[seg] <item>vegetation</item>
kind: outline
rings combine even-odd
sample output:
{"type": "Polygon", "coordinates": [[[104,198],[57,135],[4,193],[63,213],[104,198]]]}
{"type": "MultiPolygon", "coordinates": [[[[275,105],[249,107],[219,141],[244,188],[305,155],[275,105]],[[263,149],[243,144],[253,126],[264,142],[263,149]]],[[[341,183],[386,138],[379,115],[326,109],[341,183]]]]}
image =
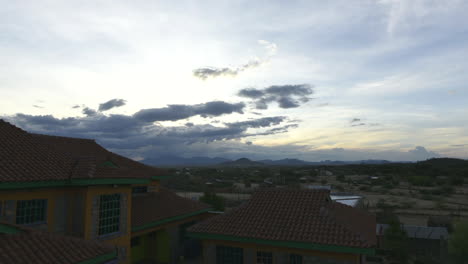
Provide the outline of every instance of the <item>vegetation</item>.
{"type": "Polygon", "coordinates": [[[200,197],[200,201],[201,201],[208,204],[212,206],[213,210],[218,211],[224,211],[225,207],[225,201],[223,197],[219,196],[214,193],[210,192],[205,192],[203,196],[200,197]]]}
{"type": "Polygon", "coordinates": [[[449,253],[453,263],[457,263],[464,264],[468,263],[468,220],[464,220],[457,223],[453,232],[449,240],[449,253]]]}
{"type": "Polygon", "coordinates": [[[400,222],[396,220],[390,221],[389,227],[385,230],[384,239],[385,248],[389,250],[389,254],[390,258],[398,262],[403,264],[408,262],[409,257],[408,242],[408,237],[404,229],[402,229],[400,222]]]}

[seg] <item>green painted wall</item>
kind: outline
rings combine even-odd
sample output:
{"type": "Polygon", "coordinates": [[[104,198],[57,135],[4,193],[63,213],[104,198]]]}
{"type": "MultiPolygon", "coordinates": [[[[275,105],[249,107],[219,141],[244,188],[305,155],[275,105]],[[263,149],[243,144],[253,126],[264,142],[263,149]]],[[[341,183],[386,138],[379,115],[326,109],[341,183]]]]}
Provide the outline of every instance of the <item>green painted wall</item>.
{"type": "Polygon", "coordinates": [[[131,248],[131,263],[137,263],[140,261],[141,261],[146,258],[146,256],[148,245],[148,236],[140,236],[140,241],[138,246],[135,246],[131,248]]]}
{"type": "Polygon", "coordinates": [[[163,263],[169,263],[170,257],[170,244],[169,235],[167,231],[166,230],[162,230],[157,232],[156,237],[156,258],[158,262],[163,263]]]}

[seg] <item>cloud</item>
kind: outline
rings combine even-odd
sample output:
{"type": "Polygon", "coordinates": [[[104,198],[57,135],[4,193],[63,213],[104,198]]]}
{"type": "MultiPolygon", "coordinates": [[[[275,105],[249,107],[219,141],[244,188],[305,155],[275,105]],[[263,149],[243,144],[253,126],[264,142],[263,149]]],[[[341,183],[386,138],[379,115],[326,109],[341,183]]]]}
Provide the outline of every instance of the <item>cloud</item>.
{"type": "Polygon", "coordinates": [[[262,89],[251,88],[247,88],[240,90],[237,94],[238,96],[246,98],[251,99],[256,109],[267,109],[269,104],[273,102],[276,102],[280,108],[295,108],[299,107],[301,103],[305,103],[310,100],[309,96],[313,94],[312,87],[308,84],[300,84],[298,85],[278,85],[270,86],[266,88],[262,89]]]}
{"type": "Polygon", "coordinates": [[[76,105],[72,106],[72,109],[75,109],[80,108],[80,105],[76,105]]]}
{"type": "Polygon", "coordinates": [[[352,123],[353,123],[361,121],[362,120],[358,118],[354,118],[349,122],[352,123]]]}
{"type": "Polygon", "coordinates": [[[275,117],[267,117],[245,121],[229,123],[224,123],[229,127],[234,127],[249,128],[247,127],[253,128],[257,128],[268,127],[279,124],[286,120],[286,116],[277,116],[275,117]]]}
{"type": "Polygon", "coordinates": [[[13,116],[3,117],[12,123],[28,131],[38,133],[85,138],[92,138],[105,147],[123,155],[148,158],[164,155],[201,156],[219,156],[229,158],[250,157],[248,158],[266,159],[297,158],[310,161],[331,160],[346,160],[383,159],[397,161],[408,161],[423,160],[435,157],[441,157],[438,153],[428,150],[424,147],[418,146],[408,151],[334,148],[330,149],[315,149],[311,146],[303,145],[288,145],[266,146],[244,143],[239,139],[284,133],[291,129],[297,128],[298,124],[283,124],[289,120],[282,116],[276,116],[229,123],[223,123],[223,126],[203,125],[164,127],[157,123],[148,123],[126,115],[100,115],[80,117],[57,118],[51,115],[39,116],[17,114],[13,116]]]}
{"type": "Polygon", "coordinates": [[[361,126],[365,126],[367,124],[365,123],[360,123],[351,125],[353,127],[361,126]]]}
{"type": "Polygon", "coordinates": [[[33,105],[33,107],[42,109],[45,107],[37,105],[33,105]]]}
{"type": "Polygon", "coordinates": [[[440,156],[436,153],[431,151],[427,151],[425,147],[419,146],[418,146],[413,150],[411,150],[407,152],[413,155],[419,157],[425,157],[425,159],[436,157],[438,157],[440,156]]]}
{"type": "Polygon", "coordinates": [[[221,126],[205,125],[197,125],[190,123],[182,126],[166,127],[156,123],[149,123],[127,115],[105,115],[99,114],[82,117],[57,118],[51,115],[39,116],[19,114],[5,118],[10,122],[30,132],[54,135],[95,139],[106,147],[118,150],[132,150],[136,151],[130,156],[138,156],[137,149],[155,145],[164,146],[168,149],[175,148],[184,148],[188,145],[199,143],[210,143],[228,140],[236,140],[249,137],[284,133],[292,125],[280,126],[287,119],[283,117],[268,117],[244,121],[225,123],[221,126]]]}
{"type": "Polygon", "coordinates": [[[84,107],[86,108],[83,108],[82,113],[86,115],[87,116],[92,116],[97,115],[97,111],[88,107],[84,107]]]}
{"type": "Polygon", "coordinates": [[[260,40],[257,42],[263,46],[267,50],[267,55],[264,59],[255,58],[242,65],[238,67],[233,68],[227,67],[206,67],[200,68],[193,70],[193,75],[198,78],[205,80],[209,78],[214,78],[222,76],[232,76],[232,77],[236,76],[240,73],[251,68],[258,67],[269,60],[271,56],[275,55],[277,51],[277,44],[273,43],[264,40],[260,40]]]}
{"type": "Polygon", "coordinates": [[[126,101],[122,99],[113,99],[99,105],[99,111],[101,111],[101,112],[109,110],[116,107],[124,106],[126,103],[126,101]]]}
{"type": "Polygon", "coordinates": [[[161,108],[143,109],[139,111],[133,115],[136,119],[146,122],[165,121],[174,121],[188,118],[194,116],[198,115],[204,117],[212,117],[219,116],[227,114],[238,113],[243,114],[243,110],[246,104],[242,103],[235,103],[233,104],[222,101],[212,101],[207,103],[192,105],[168,105],[167,107],[161,108]]]}

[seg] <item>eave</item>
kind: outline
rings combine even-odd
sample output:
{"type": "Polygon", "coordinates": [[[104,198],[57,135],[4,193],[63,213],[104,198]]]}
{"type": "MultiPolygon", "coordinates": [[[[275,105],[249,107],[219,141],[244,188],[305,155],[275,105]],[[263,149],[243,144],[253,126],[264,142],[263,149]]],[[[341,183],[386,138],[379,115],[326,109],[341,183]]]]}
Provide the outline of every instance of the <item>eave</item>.
{"type": "Polygon", "coordinates": [[[204,240],[220,240],[236,242],[258,244],[265,245],[288,248],[302,249],[331,252],[351,253],[356,254],[375,255],[375,248],[368,248],[348,247],[342,246],[311,243],[304,242],[286,241],[267,240],[254,238],[244,237],[240,237],[228,235],[189,232],[187,235],[196,238],[204,240]]]}

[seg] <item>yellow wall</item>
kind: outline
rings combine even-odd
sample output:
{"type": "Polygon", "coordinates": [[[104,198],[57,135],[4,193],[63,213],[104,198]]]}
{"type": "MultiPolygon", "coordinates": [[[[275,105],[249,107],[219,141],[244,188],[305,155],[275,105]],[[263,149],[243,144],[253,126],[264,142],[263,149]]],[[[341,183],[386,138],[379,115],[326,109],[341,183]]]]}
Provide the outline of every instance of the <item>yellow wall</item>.
{"type": "MultiPolygon", "coordinates": [[[[106,243],[120,247],[126,247],[127,261],[122,263],[129,263],[131,258],[131,249],[130,245],[131,233],[131,221],[132,187],[137,186],[149,186],[148,191],[153,192],[159,191],[160,185],[159,180],[154,180],[147,184],[116,186],[91,186],[77,187],[55,188],[46,188],[22,190],[16,190],[0,191],[0,201],[11,200],[47,199],[47,229],[51,232],[55,232],[55,218],[56,200],[60,197],[74,193],[83,195],[84,201],[84,219],[81,221],[84,225],[83,230],[85,239],[92,239],[92,213],[93,199],[97,196],[116,193],[127,194],[127,215],[126,232],[117,237],[111,236],[107,239],[97,239],[106,243]]],[[[69,229],[72,221],[77,221],[72,219],[71,213],[65,221],[65,228],[69,229]]],[[[72,206],[68,204],[65,206],[72,206]]]]}
{"type": "MultiPolygon", "coordinates": [[[[309,256],[314,256],[332,259],[339,260],[352,261],[359,264],[359,255],[355,254],[347,253],[333,252],[329,252],[309,250],[298,249],[286,248],[270,246],[254,244],[243,243],[226,241],[214,240],[204,240],[203,243],[204,247],[210,244],[219,245],[249,249],[254,249],[255,251],[274,252],[279,252],[309,256]]],[[[255,263],[255,258],[251,263],[255,263]]]]}
{"type": "Polygon", "coordinates": [[[20,190],[16,190],[0,191],[0,201],[13,200],[22,200],[43,199],[47,199],[47,228],[49,232],[54,232],[55,224],[55,207],[57,198],[62,196],[66,193],[77,192],[84,192],[85,188],[63,188],[59,189],[40,189],[20,190]]]}
{"type": "Polygon", "coordinates": [[[92,231],[92,208],[93,198],[97,196],[108,194],[121,193],[126,193],[128,198],[127,211],[127,219],[126,232],[117,237],[113,237],[108,239],[98,239],[102,241],[118,247],[126,247],[127,261],[121,263],[130,263],[130,257],[131,221],[131,201],[132,197],[131,192],[131,186],[120,186],[116,187],[102,186],[91,186],[87,188],[85,200],[85,239],[91,239],[92,231]]]}

